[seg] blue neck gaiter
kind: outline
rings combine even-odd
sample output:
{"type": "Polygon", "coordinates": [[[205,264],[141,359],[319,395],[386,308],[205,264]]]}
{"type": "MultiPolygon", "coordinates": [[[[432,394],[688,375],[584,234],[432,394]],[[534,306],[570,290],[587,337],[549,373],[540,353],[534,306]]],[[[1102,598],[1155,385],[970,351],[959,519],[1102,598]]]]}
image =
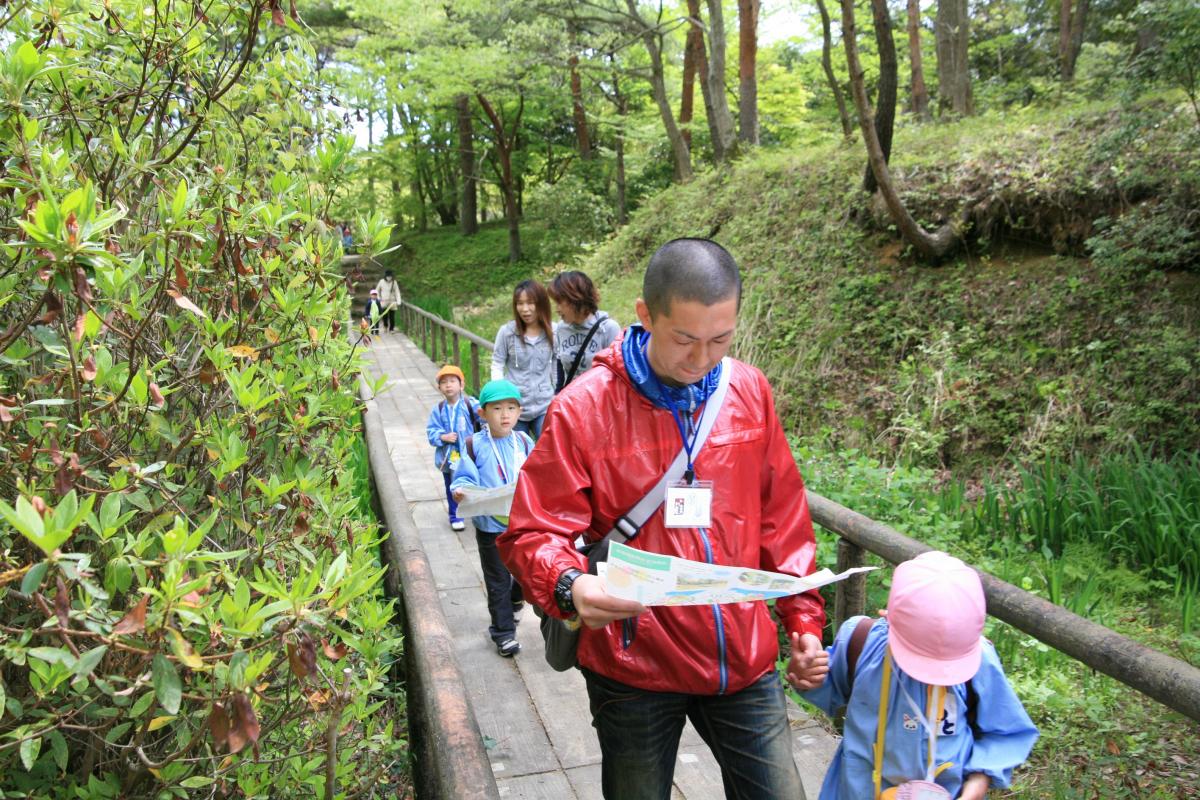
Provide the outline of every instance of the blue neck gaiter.
{"type": "Polygon", "coordinates": [[[650,367],[646,353],[650,335],[640,324],[635,323],[626,330],[622,344],[622,355],[626,372],[633,385],[656,406],[669,410],[673,408],[693,413],[715,390],[721,373],[722,363],[718,364],[698,382],[682,387],[671,387],[662,382],[650,367]]]}

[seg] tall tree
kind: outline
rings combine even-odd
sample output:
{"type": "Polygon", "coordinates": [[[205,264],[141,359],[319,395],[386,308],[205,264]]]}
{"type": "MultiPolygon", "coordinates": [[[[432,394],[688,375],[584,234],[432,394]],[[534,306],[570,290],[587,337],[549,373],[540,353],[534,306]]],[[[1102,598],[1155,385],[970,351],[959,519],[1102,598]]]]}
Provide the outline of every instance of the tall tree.
{"type": "Polygon", "coordinates": [[[517,178],[513,169],[513,153],[516,148],[525,103],[524,94],[519,95],[518,109],[512,119],[507,124],[501,115],[503,110],[497,111],[491,102],[481,93],[477,93],[476,98],[487,118],[491,128],[492,142],[495,147],[499,185],[502,194],[508,230],[509,252],[509,262],[514,263],[519,261],[522,255],[519,226],[520,216],[517,199],[517,178]]]}
{"type": "Polygon", "coordinates": [[[919,0],[907,0],[907,25],[909,48],[911,81],[910,88],[911,111],[920,121],[928,121],[930,118],[928,90],[924,82],[919,0]]]}
{"type": "Polygon", "coordinates": [[[1090,0],[1060,0],[1059,33],[1059,63],[1060,77],[1065,81],[1073,81],[1076,62],[1082,46],[1083,37],[1090,0]]]}
{"type": "Polygon", "coordinates": [[[640,35],[650,58],[650,79],[652,94],[659,111],[671,147],[675,178],[681,182],[691,181],[692,176],[689,149],[676,122],[666,91],[665,74],[662,51],[662,29],[659,25],[652,26],[642,17],[637,8],[636,0],[625,0],[627,11],[626,15],[640,35]]]}
{"type": "Polygon", "coordinates": [[[582,82],[579,70],[579,56],[573,53],[568,62],[570,77],[570,85],[572,101],[573,122],[580,158],[584,160],[590,160],[593,154],[582,92],[582,82]]]}
{"type": "MultiPolygon", "coordinates": [[[[710,136],[710,142],[714,152],[714,160],[719,162],[724,156],[724,151],[720,150],[722,139],[717,122],[717,112],[714,107],[713,88],[709,80],[709,66],[700,4],[700,0],[687,0],[688,13],[690,22],[690,33],[694,34],[698,49],[695,62],[697,75],[699,75],[702,98],[705,109],[705,117],[710,136]]],[[[723,93],[723,81],[720,89],[723,93]]]]}
{"type": "Polygon", "coordinates": [[[455,96],[461,193],[460,204],[460,230],[463,235],[473,235],[479,231],[477,204],[477,173],[472,114],[469,95],[461,93],[455,96]]]}
{"type": "Polygon", "coordinates": [[[863,71],[858,58],[853,0],[842,0],[842,27],[852,94],[858,113],[860,127],[869,157],[869,163],[891,217],[904,238],[928,261],[935,262],[945,257],[959,244],[959,236],[953,223],[944,224],[937,232],[930,234],[919,225],[906,208],[892,181],[887,161],[884,157],[881,144],[877,135],[872,112],[867,99],[863,71]]]}
{"type": "MultiPolygon", "coordinates": [[[[892,31],[890,12],[886,0],[871,0],[875,34],[879,57],[879,78],[877,90],[877,106],[875,114],[875,128],[885,164],[890,160],[898,91],[898,63],[892,31]]],[[[866,167],[863,182],[864,191],[873,193],[878,186],[869,162],[866,167]]]]}
{"type": "Polygon", "coordinates": [[[831,53],[832,49],[831,20],[824,0],[816,0],[822,23],[823,40],[822,59],[822,67],[831,91],[834,97],[845,138],[850,139],[852,132],[852,123],[849,116],[842,90],[833,70],[831,53]]]}
{"type": "Polygon", "coordinates": [[[714,135],[713,147],[715,160],[719,163],[726,161],[736,153],[736,142],[732,115],[729,108],[725,85],[725,67],[726,37],[721,0],[707,0],[708,14],[708,67],[706,78],[710,95],[708,99],[711,106],[710,120],[714,135]]]}
{"type": "Polygon", "coordinates": [[[757,29],[760,0],[738,0],[739,20],[739,140],[745,143],[755,145],[759,143],[756,64],[757,56],[757,29]]]}
{"type": "Polygon", "coordinates": [[[940,111],[944,114],[948,111],[961,116],[970,116],[974,110],[968,61],[969,21],[967,0],[938,0],[935,28],[939,86],[938,94],[940,111]]]}
{"type": "MultiPolygon", "coordinates": [[[[703,32],[697,21],[690,21],[688,27],[685,42],[679,121],[684,138],[690,150],[692,146],[691,126],[694,116],[694,99],[695,81],[698,71],[706,71],[707,67],[704,51],[703,32]]],[[[698,15],[698,0],[689,0],[689,6],[694,6],[698,15]]]]}

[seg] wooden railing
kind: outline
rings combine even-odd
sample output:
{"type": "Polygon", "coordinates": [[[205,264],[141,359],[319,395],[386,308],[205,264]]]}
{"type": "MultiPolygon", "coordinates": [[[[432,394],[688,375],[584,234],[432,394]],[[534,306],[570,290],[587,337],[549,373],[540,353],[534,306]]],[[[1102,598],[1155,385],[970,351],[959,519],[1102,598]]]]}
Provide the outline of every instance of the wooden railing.
{"type": "MultiPolygon", "coordinates": [[[[1200,721],[1200,668],[1140,644],[1035,595],[980,571],[987,600],[988,613],[1084,664],[1111,677],[1194,720],[1200,721]]],[[[862,565],[868,551],[896,565],[932,548],[809,490],[807,495],[813,521],[839,537],[837,571],[862,565]]],[[[461,339],[469,342],[473,394],[479,394],[479,349],[491,352],[494,344],[427,311],[404,302],[402,312],[404,331],[435,361],[459,364],[461,339]]],[[[836,625],[865,611],[865,576],[859,575],[836,584],[833,618],[836,625]]]]}

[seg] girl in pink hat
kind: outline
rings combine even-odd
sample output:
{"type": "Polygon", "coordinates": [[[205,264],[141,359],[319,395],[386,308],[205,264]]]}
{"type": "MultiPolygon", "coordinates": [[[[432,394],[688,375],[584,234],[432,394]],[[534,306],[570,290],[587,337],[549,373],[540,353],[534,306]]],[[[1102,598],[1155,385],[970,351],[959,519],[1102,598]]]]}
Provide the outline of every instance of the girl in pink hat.
{"type": "Polygon", "coordinates": [[[827,667],[820,656],[788,675],[789,682],[804,693],[804,698],[830,715],[845,710],[844,736],[823,782],[819,800],[939,800],[984,798],[990,786],[1009,787],[1014,768],[1026,760],[1039,734],[1008,682],[991,644],[981,637],[986,614],[983,590],[977,572],[958,559],[941,552],[927,552],[896,567],[885,618],[854,617],[844,622],[827,654],[827,667]]]}

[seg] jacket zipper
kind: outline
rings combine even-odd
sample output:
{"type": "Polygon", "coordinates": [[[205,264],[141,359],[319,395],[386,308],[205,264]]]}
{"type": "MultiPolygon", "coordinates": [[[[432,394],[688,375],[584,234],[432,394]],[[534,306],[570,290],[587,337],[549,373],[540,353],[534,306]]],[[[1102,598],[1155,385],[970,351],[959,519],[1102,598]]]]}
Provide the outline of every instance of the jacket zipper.
{"type": "MultiPolygon", "coordinates": [[[[726,643],[722,611],[719,604],[712,604],[712,608],[716,627],[718,657],[719,679],[718,694],[723,695],[727,692],[728,678],[726,643]]],[[[706,563],[714,564],[713,552],[707,529],[698,528],[705,550],[706,563]]]]}

